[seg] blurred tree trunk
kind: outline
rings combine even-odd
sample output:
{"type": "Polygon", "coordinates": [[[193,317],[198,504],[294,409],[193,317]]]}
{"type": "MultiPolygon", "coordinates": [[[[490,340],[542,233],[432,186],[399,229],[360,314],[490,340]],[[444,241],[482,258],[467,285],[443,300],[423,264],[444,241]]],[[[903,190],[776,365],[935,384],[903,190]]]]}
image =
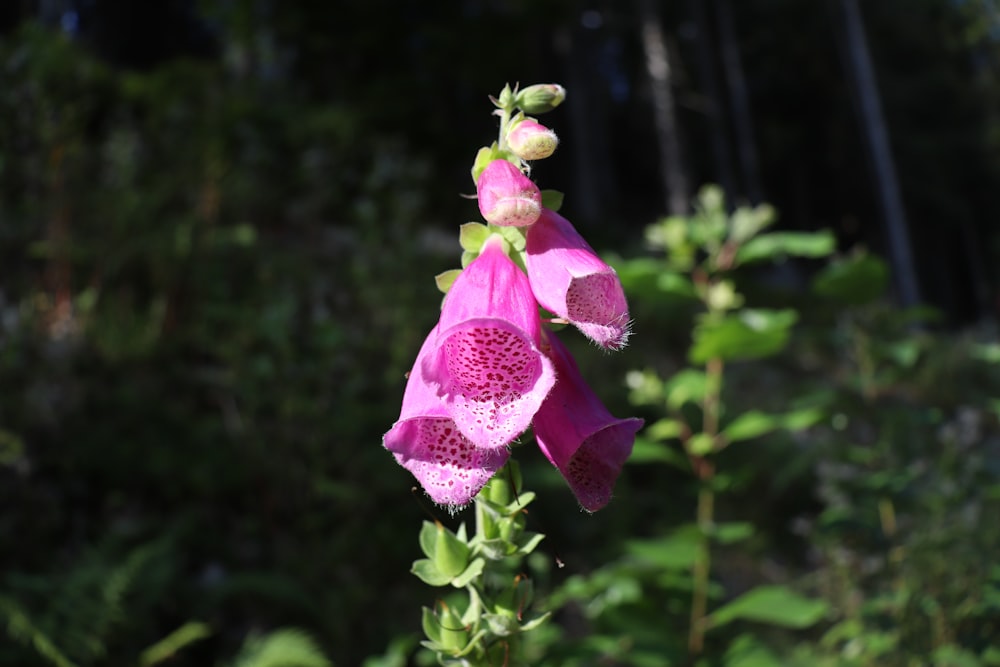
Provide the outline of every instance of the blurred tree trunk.
{"type": "Polygon", "coordinates": [[[875,75],[860,14],[856,0],[836,0],[841,25],[841,52],[845,68],[857,102],[857,109],[876,182],[877,195],[887,230],[890,260],[901,306],[916,305],[920,300],[919,286],[912,253],[908,226],[880,101],[875,75]]]}
{"type": "Polygon", "coordinates": [[[668,213],[672,215],[685,215],[688,209],[688,187],[687,176],[684,170],[673,95],[671,68],[659,11],[655,0],[637,0],[640,23],[641,38],[651,89],[668,213]]]}
{"type": "Polygon", "coordinates": [[[594,73],[599,67],[597,54],[599,37],[594,30],[577,27],[563,29],[557,36],[557,48],[563,57],[568,74],[566,84],[569,92],[566,105],[573,134],[579,139],[572,142],[572,150],[578,155],[573,161],[576,183],[573,195],[575,218],[592,225],[605,218],[610,207],[618,203],[618,187],[612,165],[609,137],[616,131],[594,131],[595,128],[611,128],[608,116],[606,96],[596,89],[594,73]]]}
{"type": "Polygon", "coordinates": [[[760,203],[762,197],[758,159],[749,100],[731,6],[729,0],[716,0],[716,7],[722,57],[732,111],[738,155],[747,196],[752,204],[760,203]]]}
{"type": "Polygon", "coordinates": [[[736,193],[731,153],[729,149],[726,119],[724,111],[725,104],[718,77],[712,34],[704,0],[688,0],[689,11],[693,14],[697,29],[696,40],[698,51],[698,65],[703,92],[708,101],[707,112],[711,128],[710,139],[716,170],[715,180],[723,187],[731,203],[736,193]]]}

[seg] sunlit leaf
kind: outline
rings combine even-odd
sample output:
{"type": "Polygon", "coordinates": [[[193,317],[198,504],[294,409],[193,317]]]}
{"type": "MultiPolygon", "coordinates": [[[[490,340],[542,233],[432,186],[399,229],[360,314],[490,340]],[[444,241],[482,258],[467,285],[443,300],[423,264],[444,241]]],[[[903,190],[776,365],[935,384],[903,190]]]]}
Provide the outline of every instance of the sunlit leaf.
{"type": "Polygon", "coordinates": [[[770,585],[755,588],[719,608],[708,616],[710,627],[715,628],[735,620],[746,620],[799,629],[809,627],[823,618],[829,610],[829,605],[825,600],[807,598],[785,586],[779,585],[770,585]]]}

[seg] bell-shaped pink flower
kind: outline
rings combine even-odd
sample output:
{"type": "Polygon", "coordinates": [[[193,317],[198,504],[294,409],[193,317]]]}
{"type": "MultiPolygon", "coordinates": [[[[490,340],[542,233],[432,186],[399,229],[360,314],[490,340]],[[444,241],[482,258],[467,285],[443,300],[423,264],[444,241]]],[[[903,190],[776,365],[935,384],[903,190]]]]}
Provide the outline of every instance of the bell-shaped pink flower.
{"type": "Polygon", "coordinates": [[[519,168],[504,159],[497,159],[490,163],[480,175],[477,181],[477,195],[480,212],[487,222],[500,226],[529,226],[537,220],[542,208],[540,191],[536,184],[524,175],[519,168]]]}
{"type": "Polygon", "coordinates": [[[436,345],[423,361],[423,376],[433,385],[459,431],[477,447],[489,449],[506,446],[525,430],[555,381],[552,363],[541,351],[541,324],[536,303],[525,275],[504,252],[502,237],[493,234],[484,244],[480,255],[465,268],[452,285],[443,303],[436,345]]]}
{"type": "Polygon", "coordinates": [[[528,230],[526,242],[526,266],[531,287],[537,301],[546,309],[576,326],[582,333],[604,348],[616,350],[625,347],[630,331],[630,322],[627,302],[619,279],[614,269],[600,259],[567,219],[548,209],[543,209],[538,221],[528,230]]]}
{"type": "Polygon", "coordinates": [[[643,420],[636,418],[618,419],[612,416],[583,379],[574,360],[569,352],[553,333],[547,335],[551,349],[550,356],[555,366],[558,381],[533,419],[534,435],[543,453],[556,467],[566,480],[581,506],[589,512],[597,511],[609,502],[615,482],[634,445],[635,435],[643,424],[643,420]]]}
{"type": "Polygon", "coordinates": [[[384,436],[383,444],[403,467],[411,472],[434,502],[444,505],[461,506],[467,504],[506,461],[510,454],[506,448],[488,449],[477,448],[461,434],[435,390],[423,377],[422,364],[436,343],[438,331],[436,326],[424,342],[409,376],[403,398],[400,418],[384,436]]]}
{"type": "Polygon", "coordinates": [[[520,158],[526,160],[536,160],[546,158],[553,154],[558,145],[558,139],[554,131],[531,119],[524,119],[516,124],[507,134],[507,142],[511,151],[520,158]]]}

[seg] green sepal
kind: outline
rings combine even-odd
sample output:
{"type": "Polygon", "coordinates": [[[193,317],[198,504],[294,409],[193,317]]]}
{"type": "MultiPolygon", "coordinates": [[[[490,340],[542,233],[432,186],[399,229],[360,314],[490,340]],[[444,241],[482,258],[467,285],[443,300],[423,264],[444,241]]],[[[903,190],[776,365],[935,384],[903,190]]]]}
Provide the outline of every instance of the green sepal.
{"type": "Polygon", "coordinates": [[[471,222],[461,225],[460,230],[459,243],[463,250],[475,253],[479,253],[484,243],[490,234],[489,228],[484,224],[476,222],[471,222]]]}
{"type": "Polygon", "coordinates": [[[528,491],[517,495],[518,496],[503,508],[507,515],[512,515],[520,511],[533,501],[536,497],[536,492],[528,491]]]}
{"type": "Polygon", "coordinates": [[[502,613],[487,613],[482,616],[485,619],[490,632],[499,637],[504,637],[516,634],[520,631],[520,626],[515,616],[502,613]]]}
{"type": "Polygon", "coordinates": [[[511,555],[516,551],[516,547],[508,541],[501,538],[482,539],[477,543],[477,547],[481,555],[485,558],[492,561],[499,561],[511,555]]]}
{"type": "Polygon", "coordinates": [[[563,205],[564,195],[562,192],[555,190],[548,189],[544,190],[541,190],[542,204],[543,207],[557,213],[563,205]]]}
{"type": "Polygon", "coordinates": [[[454,282],[461,273],[461,269],[451,269],[443,272],[435,276],[435,282],[438,290],[445,294],[447,294],[454,282]]]}
{"type": "Polygon", "coordinates": [[[437,528],[440,524],[436,522],[431,522],[425,520],[422,525],[418,538],[421,549],[427,557],[433,559],[436,552],[436,546],[437,528]]]}
{"type": "Polygon", "coordinates": [[[436,650],[440,641],[440,625],[437,618],[432,610],[427,607],[422,607],[421,614],[421,623],[425,636],[431,641],[423,643],[432,645],[427,647],[436,650]]]}
{"type": "Polygon", "coordinates": [[[482,173],[491,162],[498,159],[508,159],[518,167],[520,163],[510,160],[510,154],[500,149],[498,143],[494,142],[488,147],[481,147],[477,153],[471,173],[474,184],[478,184],[478,179],[482,173]]]}
{"type": "Polygon", "coordinates": [[[529,114],[539,114],[548,112],[554,109],[564,101],[566,94],[565,88],[558,84],[536,84],[527,87],[520,91],[513,100],[517,107],[529,114]]]}
{"type": "Polygon", "coordinates": [[[521,252],[525,250],[526,244],[526,237],[524,228],[512,226],[502,226],[493,228],[494,233],[499,233],[514,251],[521,252]]]}
{"type": "Polygon", "coordinates": [[[419,559],[413,563],[410,572],[429,585],[434,586],[444,586],[448,584],[452,581],[452,577],[440,572],[432,560],[428,559],[419,559]]]}
{"type": "Polygon", "coordinates": [[[469,641],[469,633],[459,614],[456,614],[452,608],[440,602],[442,608],[438,618],[439,625],[440,643],[448,652],[457,653],[465,649],[469,641]]]}
{"type": "Polygon", "coordinates": [[[475,253],[467,251],[464,251],[461,256],[461,264],[464,269],[473,261],[479,256],[478,252],[475,253]]]}
{"type": "Polygon", "coordinates": [[[482,573],[485,566],[485,560],[482,558],[476,558],[469,563],[465,570],[451,580],[451,584],[457,588],[462,588],[468,585],[472,580],[476,578],[482,573]]]}
{"type": "Polygon", "coordinates": [[[517,554],[524,555],[530,554],[544,538],[544,534],[532,532],[524,532],[517,541],[518,545],[517,554]]]}
{"type": "Polygon", "coordinates": [[[528,621],[523,623],[520,627],[520,632],[526,632],[534,629],[540,626],[550,618],[552,612],[548,611],[540,615],[535,617],[528,621]]]}
{"type": "Polygon", "coordinates": [[[435,532],[434,554],[429,556],[433,560],[438,571],[451,579],[463,573],[469,565],[470,547],[454,533],[446,528],[442,524],[438,523],[434,526],[435,532]]]}

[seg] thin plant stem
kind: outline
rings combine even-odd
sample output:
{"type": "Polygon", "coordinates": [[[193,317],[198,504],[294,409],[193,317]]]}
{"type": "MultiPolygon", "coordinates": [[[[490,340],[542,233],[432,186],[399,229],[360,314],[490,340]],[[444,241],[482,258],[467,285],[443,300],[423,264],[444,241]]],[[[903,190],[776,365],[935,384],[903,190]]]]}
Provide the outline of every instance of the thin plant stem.
{"type": "MultiPolygon", "coordinates": [[[[697,461],[696,471],[700,485],[698,497],[696,515],[699,538],[698,555],[693,568],[693,584],[689,636],[689,650],[692,655],[698,655],[703,651],[709,580],[711,565],[711,546],[710,541],[714,520],[714,490],[712,484],[716,467],[707,459],[701,456],[697,461]]],[[[719,433],[721,392],[724,364],[721,358],[712,358],[706,364],[707,385],[703,411],[703,433],[714,440],[719,433]]]]}

